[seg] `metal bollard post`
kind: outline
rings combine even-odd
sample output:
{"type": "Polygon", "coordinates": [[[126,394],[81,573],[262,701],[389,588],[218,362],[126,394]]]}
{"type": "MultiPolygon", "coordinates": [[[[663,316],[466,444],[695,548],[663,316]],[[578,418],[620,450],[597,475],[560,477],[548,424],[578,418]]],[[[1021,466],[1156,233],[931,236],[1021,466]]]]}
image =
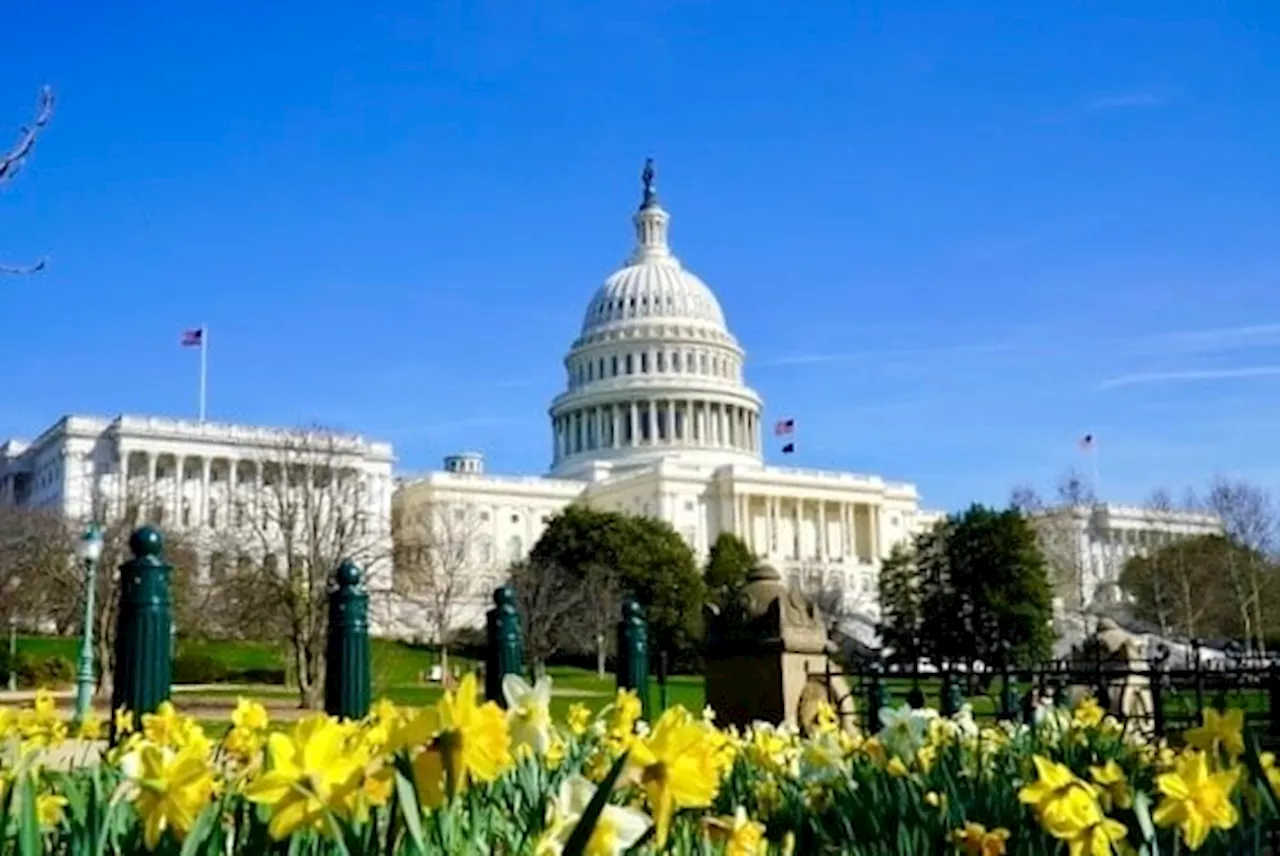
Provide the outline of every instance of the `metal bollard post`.
{"type": "Polygon", "coordinates": [[[651,721],[651,702],[649,696],[649,653],[647,624],[639,604],[629,598],[623,602],[622,618],[618,626],[618,658],[617,685],[619,689],[627,689],[635,691],[641,702],[645,721],[651,721]]]}
{"type": "Polygon", "coordinates": [[[332,716],[352,720],[363,719],[369,711],[371,690],[370,650],[368,616],[368,592],[363,584],[361,570],[348,558],[338,566],[329,594],[327,638],[326,642],[325,711],[332,716]]]}
{"type": "MultiPolygon", "coordinates": [[[[115,647],[116,670],[113,683],[112,712],[128,709],[137,729],[142,713],[152,713],[169,698],[172,666],[170,644],[171,639],[170,566],[163,559],[163,538],[157,529],[145,526],[133,532],[129,544],[133,557],[120,566],[120,602],[117,619],[115,647]]],[[[113,742],[116,736],[113,716],[111,729],[113,742]]]]}
{"type": "Polygon", "coordinates": [[[487,612],[487,640],[485,670],[485,688],[486,698],[505,708],[506,702],[502,687],[503,677],[508,674],[522,675],[523,641],[513,590],[505,584],[494,591],[493,600],[496,605],[487,612]]]}

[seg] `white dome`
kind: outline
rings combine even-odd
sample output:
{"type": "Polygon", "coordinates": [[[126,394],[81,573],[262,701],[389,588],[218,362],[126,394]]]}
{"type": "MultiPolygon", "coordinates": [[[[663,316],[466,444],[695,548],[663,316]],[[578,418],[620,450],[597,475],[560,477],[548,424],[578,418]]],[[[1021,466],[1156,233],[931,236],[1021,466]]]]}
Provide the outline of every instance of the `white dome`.
{"type": "Polygon", "coordinates": [[[613,323],[636,320],[653,321],[701,322],[727,332],[724,316],[718,301],[707,285],[695,275],[684,269],[674,257],[662,258],[645,258],[612,274],[592,298],[585,313],[581,332],[585,336],[613,323]]]}
{"type": "Polygon", "coordinates": [[[657,202],[651,162],[644,171],[644,198],[633,218],[637,245],[623,268],[612,274],[590,300],[580,334],[565,357],[566,387],[552,402],[553,459],[552,474],[558,477],[591,477],[600,466],[629,467],[670,460],[714,466],[733,463],[758,464],[761,460],[760,420],[761,400],[746,384],[743,373],[744,353],[728,329],[720,304],[705,282],[686,270],[671,252],[667,240],[668,214],[657,202]]]}

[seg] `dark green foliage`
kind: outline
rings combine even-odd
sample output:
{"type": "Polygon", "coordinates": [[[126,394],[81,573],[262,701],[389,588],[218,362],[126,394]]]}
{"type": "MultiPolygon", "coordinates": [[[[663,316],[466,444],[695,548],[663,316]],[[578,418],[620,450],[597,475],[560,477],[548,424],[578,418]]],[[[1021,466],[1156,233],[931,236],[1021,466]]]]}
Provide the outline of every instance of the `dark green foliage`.
{"type": "Polygon", "coordinates": [[[914,661],[918,648],[922,617],[921,593],[913,550],[903,545],[895,545],[890,555],[883,563],[879,579],[879,600],[881,619],[878,628],[884,648],[893,648],[895,661],[902,662],[914,661]]]}
{"type": "Polygon", "coordinates": [[[962,514],[953,515],[916,539],[913,557],[890,562],[887,585],[891,608],[886,615],[882,632],[899,647],[917,639],[920,654],[938,662],[979,659],[995,664],[1008,655],[1016,664],[1046,659],[1052,648],[1052,600],[1045,562],[1030,523],[1016,509],[996,510],[975,504],[962,514]]]}
{"type": "Polygon", "coordinates": [[[644,607],[649,624],[652,651],[667,650],[673,657],[686,656],[694,652],[701,636],[701,610],[706,594],[692,550],[666,521],[571,505],[553,518],[532,551],[531,562],[547,566],[557,566],[585,580],[595,567],[616,571],[624,589],[644,607]]]}
{"type": "Polygon", "coordinates": [[[718,536],[710,551],[704,574],[704,583],[711,597],[722,604],[742,587],[748,575],[756,566],[758,559],[743,540],[733,533],[725,532],[718,536]]]}
{"type": "MultiPolygon", "coordinates": [[[[16,674],[17,684],[20,688],[51,688],[69,685],[74,679],[74,665],[70,659],[60,655],[39,656],[19,651],[13,662],[13,667],[16,674]]],[[[0,651],[0,683],[7,681],[11,665],[7,648],[0,651]]]]}

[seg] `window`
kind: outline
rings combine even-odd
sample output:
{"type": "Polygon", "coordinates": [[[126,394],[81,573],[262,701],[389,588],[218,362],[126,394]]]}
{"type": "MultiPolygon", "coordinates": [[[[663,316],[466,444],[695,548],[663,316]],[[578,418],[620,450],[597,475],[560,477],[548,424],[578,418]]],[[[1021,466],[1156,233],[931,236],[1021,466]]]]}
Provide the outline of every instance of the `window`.
{"type": "Polygon", "coordinates": [[[492,544],[486,539],[479,544],[479,559],[482,564],[487,564],[491,563],[493,559],[492,552],[492,544]]]}
{"type": "Polygon", "coordinates": [[[619,367],[618,364],[618,358],[615,354],[611,359],[611,376],[617,376],[619,367]]]}
{"type": "Polygon", "coordinates": [[[649,371],[648,364],[648,353],[643,351],[640,355],[640,373],[646,373],[649,371]]]}
{"type": "Polygon", "coordinates": [[[695,505],[693,501],[690,500],[685,502],[685,510],[690,512],[694,510],[695,505]]]}
{"type": "Polygon", "coordinates": [[[490,519],[490,513],[487,511],[481,511],[479,514],[480,521],[484,522],[488,522],[490,519]]]}
{"type": "Polygon", "coordinates": [[[625,373],[629,375],[633,374],[633,355],[628,353],[625,357],[625,373]]]}
{"type": "Polygon", "coordinates": [[[208,513],[208,525],[212,528],[217,528],[218,524],[218,507],[216,501],[210,501],[208,513]]]}
{"type": "Polygon", "coordinates": [[[454,520],[460,522],[465,519],[465,509],[459,508],[455,509],[453,514],[454,520]]]}
{"type": "Polygon", "coordinates": [[[516,524],[520,523],[520,515],[517,513],[511,515],[511,523],[516,524]]]}

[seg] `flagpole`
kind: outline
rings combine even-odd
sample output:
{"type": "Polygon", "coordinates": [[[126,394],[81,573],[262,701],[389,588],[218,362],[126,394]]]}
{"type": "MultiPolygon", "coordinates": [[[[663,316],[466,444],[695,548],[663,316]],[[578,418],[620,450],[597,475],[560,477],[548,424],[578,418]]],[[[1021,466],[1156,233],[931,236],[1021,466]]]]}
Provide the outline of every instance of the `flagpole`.
{"type": "Polygon", "coordinates": [[[1098,453],[1099,447],[1097,437],[1095,436],[1091,445],[1091,457],[1093,484],[1093,490],[1096,502],[1102,502],[1102,490],[1100,481],[1098,453]]]}
{"type": "Polygon", "coordinates": [[[206,419],[207,389],[207,354],[209,333],[207,325],[202,324],[200,328],[200,358],[199,381],[199,422],[203,423],[206,419]]]}

